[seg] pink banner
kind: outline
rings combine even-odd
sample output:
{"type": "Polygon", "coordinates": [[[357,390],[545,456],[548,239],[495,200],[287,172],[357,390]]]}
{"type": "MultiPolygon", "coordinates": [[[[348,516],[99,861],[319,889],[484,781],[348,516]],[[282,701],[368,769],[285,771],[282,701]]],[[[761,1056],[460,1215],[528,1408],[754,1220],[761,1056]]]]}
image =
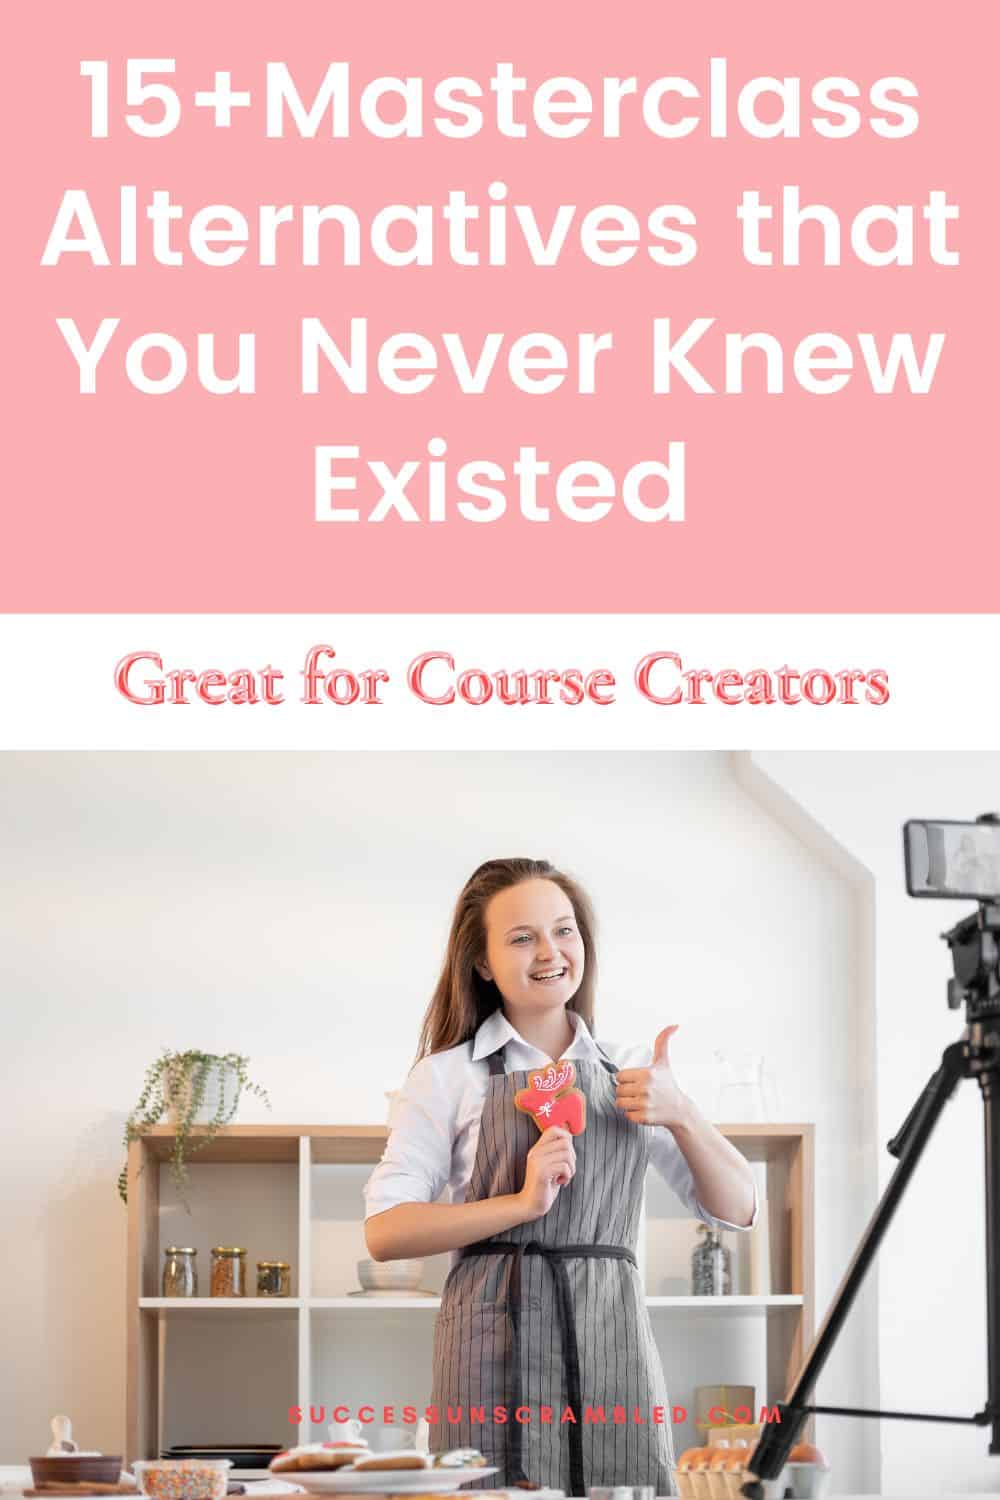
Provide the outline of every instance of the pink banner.
{"type": "Polygon", "coordinates": [[[23,64],[8,84],[8,138],[18,141],[7,213],[7,525],[0,580],[6,610],[935,611],[994,608],[997,529],[992,451],[995,189],[989,8],[963,2],[931,13],[897,1],[824,10],[787,0],[761,6],[393,4],[275,9],[223,2],[154,12],[137,6],[38,7],[22,18],[23,64]]]}

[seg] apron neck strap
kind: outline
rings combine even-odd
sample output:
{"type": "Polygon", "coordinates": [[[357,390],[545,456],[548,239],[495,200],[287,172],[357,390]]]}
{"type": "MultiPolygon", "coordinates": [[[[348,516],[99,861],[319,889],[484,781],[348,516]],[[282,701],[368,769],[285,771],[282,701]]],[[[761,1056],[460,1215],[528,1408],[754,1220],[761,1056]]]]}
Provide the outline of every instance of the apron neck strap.
{"type": "Polygon", "coordinates": [[[499,1050],[490,1055],[487,1059],[489,1070],[490,1077],[500,1076],[504,1076],[506,1071],[505,1066],[505,1050],[502,1046],[499,1050]]]}
{"type": "Polygon", "coordinates": [[[617,1065],[613,1063],[599,1043],[595,1041],[595,1045],[600,1056],[602,1064],[610,1074],[615,1075],[618,1070],[617,1065]]]}

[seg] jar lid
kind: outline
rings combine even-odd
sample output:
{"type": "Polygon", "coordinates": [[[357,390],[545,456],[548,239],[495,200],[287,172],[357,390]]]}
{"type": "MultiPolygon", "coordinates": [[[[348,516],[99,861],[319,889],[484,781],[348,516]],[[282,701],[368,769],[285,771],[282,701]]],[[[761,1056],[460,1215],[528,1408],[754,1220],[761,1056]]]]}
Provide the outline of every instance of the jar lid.
{"type": "Polygon", "coordinates": [[[263,1261],[257,1261],[257,1269],[290,1269],[290,1263],[282,1260],[271,1260],[263,1261]]]}
{"type": "Polygon", "coordinates": [[[191,1247],[166,1246],[164,1250],[164,1255],[172,1255],[179,1254],[192,1255],[197,1254],[196,1248],[191,1247]]]}
{"type": "Polygon", "coordinates": [[[246,1248],[237,1247],[216,1246],[212,1248],[212,1254],[218,1256],[239,1256],[247,1254],[246,1248]]]}

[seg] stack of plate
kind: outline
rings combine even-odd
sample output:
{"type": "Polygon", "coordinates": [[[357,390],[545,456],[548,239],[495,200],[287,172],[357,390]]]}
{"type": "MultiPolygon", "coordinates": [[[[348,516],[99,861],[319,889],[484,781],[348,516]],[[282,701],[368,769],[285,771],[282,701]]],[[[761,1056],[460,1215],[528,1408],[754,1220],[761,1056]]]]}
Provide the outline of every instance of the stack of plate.
{"type": "Polygon", "coordinates": [[[199,1459],[211,1460],[228,1459],[234,1469],[268,1470],[271,1460],[282,1450],[280,1444],[269,1444],[260,1443],[247,1445],[174,1445],[161,1451],[161,1458],[170,1460],[199,1459]]]}
{"type": "Polygon", "coordinates": [[[362,1289],[367,1292],[378,1292],[404,1294],[419,1291],[424,1269],[424,1261],[417,1258],[379,1263],[371,1260],[362,1260],[357,1263],[358,1278],[362,1289]]]}

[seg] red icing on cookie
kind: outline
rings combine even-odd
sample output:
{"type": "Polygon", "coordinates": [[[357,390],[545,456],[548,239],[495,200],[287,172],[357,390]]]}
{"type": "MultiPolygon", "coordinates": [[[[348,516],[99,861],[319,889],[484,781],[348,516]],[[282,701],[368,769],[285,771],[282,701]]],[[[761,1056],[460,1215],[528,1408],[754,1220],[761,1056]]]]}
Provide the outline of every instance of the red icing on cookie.
{"type": "Polygon", "coordinates": [[[575,1068],[571,1061],[562,1060],[556,1064],[551,1064],[545,1069],[528,1073],[528,1087],[515,1092],[515,1105],[521,1111],[530,1114],[541,1131],[556,1125],[566,1129],[572,1134],[581,1134],[585,1127],[586,1101],[584,1096],[575,1086],[575,1068]]]}
{"type": "Polygon", "coordinates": [[[548,1117],[547,1126],[559,1126],[567,1130],[573,1135],[583,1133],[586,1121],[586,1098],[579,1090],[572,1088],[556,1099],[551,1113],[548,1117]]]}

